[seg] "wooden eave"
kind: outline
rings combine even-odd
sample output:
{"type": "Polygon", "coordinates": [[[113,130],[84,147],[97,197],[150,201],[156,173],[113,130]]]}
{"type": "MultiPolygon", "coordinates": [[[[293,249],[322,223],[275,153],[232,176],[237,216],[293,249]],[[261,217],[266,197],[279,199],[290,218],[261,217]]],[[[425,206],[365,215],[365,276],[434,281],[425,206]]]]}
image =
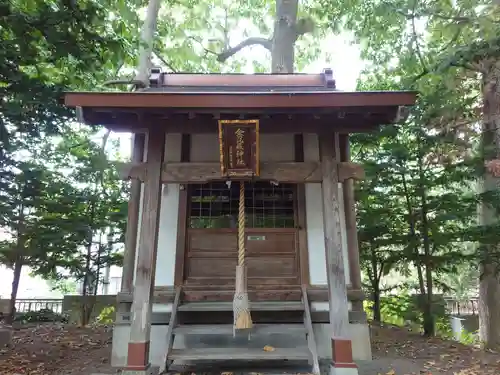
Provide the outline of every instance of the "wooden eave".
{"type": "Polygon", "coordinates": [[[237,118],[244,116],[261,119],[261,132],[286,132],[309,131],[314,132],[324,126],[335,127],[338,132],[349,133],[371,131],[381,125],[396,122],[400,116],[400,109],[415,104],[416,94],[412,92],[361,92],[315,91],[293,92],[284,91],[250,92],[233,91],[221,92],[174,92],[156,91],[152,92],[83,92],[67,93],[65,99],[66,105],[80,108],[82,121],[90,125],[103,125],[115,131],[140,132],[150,124],[166,127],[168,132],[185,132],[189,133],[216,132],[218,118],[237,118]]]}
{"type": "Polygon", "coordinates": [[[410,106],[414,105],[416,98],[416,93],[407,91],[391,92],[356,92],[322,91],[233,91],[218,92],[210,91],[203,92],[197,91],[137,91],[135,92],[74,92],[65,94],[65,105],[70,107],[113,108],[135,108],[139,109],[154,108],[194,110],[207,109],[214,112],[242,110],[249,109],[265,111],[269,109],[304,109],[313,112],[317,109],[336,109],[344,107],[369,107],[378,106],[389,107],[410,106]]]}
{"type": "Polygon", "coordinates": [[[153,125],[165,127],[167,132],[199,133],[217,131],[217,120],[221,118],[260,118],[262,132],[290,132],[317,131],[324,127],[335,127],[335,131],[348,133],[373,130],[382,124],[392,123],[401,118],[400,108],[415,105],[416,92],[342,92],[336,90],[331,69],[325,69],[321,74],[170,74],[154,68],[149,78],[149,87],[135,92],[74,92],[65,94],[65,104],[70,107],[76,107],[80,113],[80,120],[90,125],[103,125],[115,131],[140,132],[153,125]]]}

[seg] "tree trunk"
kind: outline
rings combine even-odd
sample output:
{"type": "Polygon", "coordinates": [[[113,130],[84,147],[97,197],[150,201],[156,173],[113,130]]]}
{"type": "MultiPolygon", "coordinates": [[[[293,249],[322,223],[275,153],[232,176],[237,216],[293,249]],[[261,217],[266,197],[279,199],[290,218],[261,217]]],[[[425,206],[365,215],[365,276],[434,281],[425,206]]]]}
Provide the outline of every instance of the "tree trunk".
{"type": "Polygon", "coordinates": [[[430,236],[430,231],[428,221],[428,207],[425,184],[424,185],[425,177],[423,167],[423,160],[421,154],[418,159],[419,175],[420,185],[419,187],[421,203],[421,234],[423,238],[424,261],[425,267],[425,276],[426,298],[422,298],[423,306],[423,321],[424,335],[429,336],[434,336],[435,332],[435,326],[432,305],[433,307],[433,287],[432,268],[430,236]]]}
{"type": "MultiPolygon", "coordinates": [[[[479,327],[480,339],[489,348],[495,348],[500,346],[500,283],[498,262],[499,244],[487,244],[482,244],[482,257],[480,265],[481,271],[479,293],[479,327]]],[[[500,62],[494,62],[488,67],[488,73],[483,75],[483,151],[485,160],[500,159],[500,121],[498,109],[500,108],[500,62]]],[[[495,210],[490,205],[483,203],[480,208],[480,225],[487,225],[495,224],[498,220],[495,210]]],[[[496,190],[499,185],[500,179],[486,172],[483,181],[483,192],[496,190]]]]}
{"type": "Polygon", "coordinates": [[[271,67],[272,73],[293,73],[294,69],[295,54],[295,50],[294,46],[298,36],[296,27],[297,23],[298,0],[276,0],[276,18],[275,20],[271,54],[272,58],[271,67]]]}
{"type": "Polygon", "coordinates": [[[145,86],[149,86],[148,82],[149,74],[149,70],[151,67],[151,56],[153,51],[154,37],[156,32],[158,15],[160,7],[160,0],[149,0],[148,4],[146,17],[141,30],[139,53],[139,61],[136,79],[137,80],[144,82],[145,86]]]}
{"type": "Polygon", "coordinates": [[[25,221],[25,214],[24,210],[25,208],[23,202],[19,206],[19,215],[17,231],[16,250],[15,248],[16,254],[13,271],[13,278],[10,301],[9,306],[9,313],[5,323],[12,324],[15,318],[16,311],[15,306],[16,301],[17,297],[21,274],[22,268],[24,261],[24,257],[23,257],[25,242],[24,244],[25,221]]]}
{"type": "Polygon", "coordinates": [[[420,295],[424,296],[426,293],[425,283],[424,280],[422,268],[420,261],[420,255],[418,251],[418,249],[415,250],[417,258],[419,259],[415,262],[415,266],[417,271],[417,276],[419,285],[419,289],[420,295]]]}
{"type": "Polygon", "coordinates": [[[21,255],[17,255],[14,266],[13,279],[10,299],[9,306],[9,313],[6,320],[6,324],[12,324],[15,318],[16,310],[15,306],[17,297],[20,280],[23,263],[23,258],[21,255]]]}
{"type": "Polygon", "coordinates": [[[102,294],[104,295],[108,295],[109,293],[110,275],[110,267],[111,267],[108,263],[108,266],[107,264],[104,271],[103,282],[103,290],[102,294]]]}
{"type": "MultiPolygon", "coordinates": [[[[92,288],[91,279],[91,261],[92,255],[93,235],[92,224],[94,223],[95,205],[93,201],[90,204],[90,218],[89,223],[91,223],[88,227],[86,253],[84,274],[82,295],[80,321],[81,326],[85,327],[89,322],[93,306],[89,306],[90,304],[89,292],[92,288]]],[[[97,191],[97,183],[95,184],[96,188],[95,191],[97,191]]]]}
{"type": "Polygon", "coordinates": [[[381,293],[379,285],[378,286],[378,282],[377,285],[373,285],[372,295],[373,301],[373,322],[377,323],[381,323],[381,293]]]}
{"type": "Polygon", "coordinates": [[[312,21],[308,18],[297,20],[298,4],[298,0],[276,0],[276,16],[274,24],[273,37],[268,39],[260,37],[251,37],[238,44],[237,46],[227,49],[218,55],[218,61],[223,62],[244,48],[253,45],[260,45],[271,52],[271,73],[294,73],[295,47],[295,43],[298,37],[313,30],[314,26],[312,21]]]}
{"type": "Polygon", "coordinates": [[[410,193],[406,181],[405,174],[401,173],[402,180],[408,214],[409,236],[409,241],[414,243],[413,249],[414,257],[415,257],[414,264],[416,268],[417,272],[420,293],[422,296],[426,294],[424,281],[420,258],[419,247],[416,240],[416,222],[410,197],[410,193]]]}
{"type": "Polygon", "coordinates": [[[433,310],[433,296],[432,287],[433,289],[432,282],[433,284],[432,277],[432,269],[428,266],[425,267],[426,279],[427,293],[422,300],[423,304],[423,323],[424,335],[429,337],[435,335],[435,328],[433,310]]]}
{"type": "Polygon", "coordinates": [[[380,293],[381,295],[380,286],[380,281],[381,271],[378,266],[377,261],[376,252],[372,246],[370,246],[370,254],[371,270],[369,273],[372,290],[372,294],[373,308],[372,307],[373,315],[373,321],[377,323],[381,323],[381,308],[380,293]]]}

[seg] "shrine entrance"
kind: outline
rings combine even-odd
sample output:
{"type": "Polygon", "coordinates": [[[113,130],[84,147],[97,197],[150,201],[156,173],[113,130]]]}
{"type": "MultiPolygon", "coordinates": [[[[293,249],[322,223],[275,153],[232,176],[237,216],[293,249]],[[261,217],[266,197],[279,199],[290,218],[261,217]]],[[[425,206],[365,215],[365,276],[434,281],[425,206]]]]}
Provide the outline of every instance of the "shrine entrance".
{"type": "MultiPolygon", "coordinates": [[[[300,288],[300,271],[297,217],[297,186],[293,184],[273,184],[268,181],[245,182],[246,249],[248,286],[250,292],[262,294],[271,291],[285,291],[300,288]]],[[[188,206],[184,280],[185,288],[199,288],[224,291],[234,291],[235,271],[237,260],[237,239],[239,183],[234,181],[229,185],[221,181],[202,184],[193,184],[188,186],[188,206]]]]}

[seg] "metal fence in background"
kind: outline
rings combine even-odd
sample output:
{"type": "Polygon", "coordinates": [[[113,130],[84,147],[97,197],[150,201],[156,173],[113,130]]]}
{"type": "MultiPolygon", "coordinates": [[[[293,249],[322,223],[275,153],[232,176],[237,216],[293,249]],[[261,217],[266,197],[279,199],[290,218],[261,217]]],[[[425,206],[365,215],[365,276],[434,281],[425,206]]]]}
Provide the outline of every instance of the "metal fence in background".
{"type": "Polygon", "coordinates": [[[42,310],[43,309],[49,309],[57,313],[62,313],[63,299],[17,299],[15,305],[17,313],[23,313],[42,310]]]}
{"type": "Polygon", "coordinates": [[[478,315],[479,302],[478,298],[470,298],[466,300],[458,300],[446,298],[445,300],[446,304],[447,311],[452,315],[478,315]]]}
{"type": "MultiPolygon", "coordinates": [[[[17,313],[22,313],[34,311],[38,311],[44,309],[49,309],[57,313],[62,313],[63,299],[17,299],[15,304],[17,313]]],[[[445,301],[447,312],[452,315],[478,315],[478,298],[470,298],[466,300],[457,300],[450,298],[445,298],[445,301]]]]}

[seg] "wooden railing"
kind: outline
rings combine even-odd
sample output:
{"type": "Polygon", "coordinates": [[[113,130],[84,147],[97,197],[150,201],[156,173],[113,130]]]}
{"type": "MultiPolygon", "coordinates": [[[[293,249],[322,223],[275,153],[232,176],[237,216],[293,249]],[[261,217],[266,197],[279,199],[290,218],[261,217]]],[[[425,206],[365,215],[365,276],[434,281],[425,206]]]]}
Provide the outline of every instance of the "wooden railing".
{"type": "Polygon", "coordinates": [[[452,315],[478,315],[478,309],[479,307],[478,298],[470,298],[467,300],[457,300],[445,298],[446,306],[448,312],[452,315]]]}
{"type": "Polygon", "coordinates": [[[44,309],[49,309],[57,313],[62,313],[63,299],[17,299],[15,305],[17,313],[24,313],[34,311],[38,311],[44,309]]]}

